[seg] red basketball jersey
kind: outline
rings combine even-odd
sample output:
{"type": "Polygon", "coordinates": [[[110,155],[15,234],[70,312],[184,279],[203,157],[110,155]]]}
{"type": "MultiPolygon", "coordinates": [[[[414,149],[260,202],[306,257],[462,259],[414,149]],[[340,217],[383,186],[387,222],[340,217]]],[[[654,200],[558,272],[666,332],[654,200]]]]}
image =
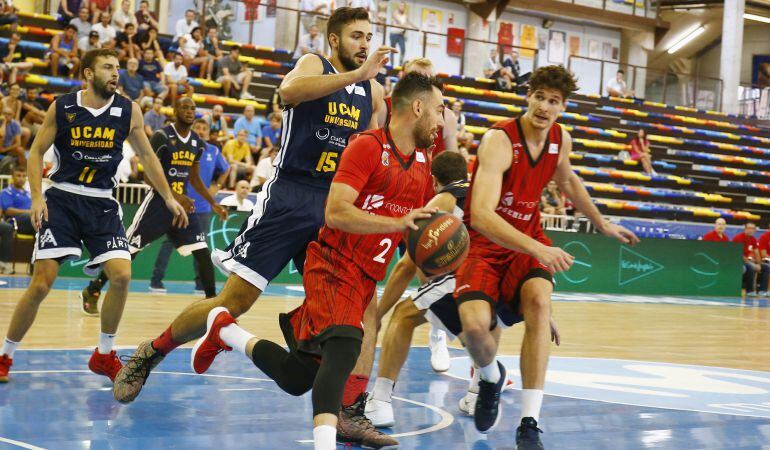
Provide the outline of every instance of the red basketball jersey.
{"type": "MultiPolygon", "coordinates": [[[[371,214],[390,217],[400,217],[409,213],[412,209],[422,207],[431,198],[433,191],[429,160],[424,149],[417,149],[407,158],[396,147],[387,128],[363,132],[347,146],[342,157],[333,182],[347,184],[359,192],[355,206],[371,214]]],[[[386,234],[350,234],[324,225],[319,232],[319,243],[335,250],[358,266],[370,277],[378,281],[384,278],[388,264],[403,235],[401,232],[386,234]]]]}
{"type": "MultiPolygon", "coordinates": [[[[439,127],[438,133],[433,145],[430,149],[428,153],[431,159],[436,157],[437,155],[446,150],[446,147],[443,134],[443,127],[439,127]]],[[[387,116],[386,120],[385,127],[389,126],[391,116],[392,108],[392,102],[391,97],[385,97],[386,108],[387,112],[387,116]]]]}
{"type": "MultiPolygon", "coordinates": [[[[561,126],[555,123],[548,132],[548,137],[540,154],[537,159],[533,159],[525,141],[519,118],[498,122],[491,128],[505,131],[511,143],[512,159],[510,168],[504,173],[500,199],[496,210],[497,214],[518,230],[542,242],[548,242],[540,224],[539,204],[543,189],[552,178],[558,163],[562,141],[561,126]]],[[[478,162],[474,168],[471,185],[466,198],[464,220],[471,238],[471,251],[480,250],[491,255],[508,254],[510,250],[497,245],[471,227],[471,206],[473,191],[473,186],[478,168],[478,162]]]]}

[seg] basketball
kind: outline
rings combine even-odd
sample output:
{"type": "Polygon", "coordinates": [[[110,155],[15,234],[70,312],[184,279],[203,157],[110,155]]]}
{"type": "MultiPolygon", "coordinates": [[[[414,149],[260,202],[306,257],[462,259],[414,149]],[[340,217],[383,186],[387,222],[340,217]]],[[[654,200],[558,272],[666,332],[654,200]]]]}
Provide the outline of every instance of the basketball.
{"type": "Polygon", "coordinates": [[[426,275],[433,276],[456,270],[460,265],[467,255],[469,247],[469,236],[466,228],[460,219],[450,213],[438,212],[429,218],[416,220],[417,230],[409,230],[406,238],[408,253],[415,263],[426,275]]]}

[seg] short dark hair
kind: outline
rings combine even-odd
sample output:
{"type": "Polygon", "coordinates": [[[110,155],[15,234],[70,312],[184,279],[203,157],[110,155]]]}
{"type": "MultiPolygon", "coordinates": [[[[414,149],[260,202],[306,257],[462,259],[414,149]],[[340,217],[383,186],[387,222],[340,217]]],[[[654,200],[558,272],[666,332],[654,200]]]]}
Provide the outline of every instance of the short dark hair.
{"type": "Polygon", "coordinates": [[[423,94],[432,92],[434,87],[443,92],[443,85],[434,77],[428,77],[416,72],[412,72],[407,74],[397,82],[393,90],[392,97],[392,105],[394,110],[399,110],[411,104],[415,97],[423,94]]]}
{"type": "Polygon", "coordinates": [[[77,27],[73,25],[68,23],[69,24],[65,25],[64,30],[71,29],[77,32],[78,31],[77,27]]]}
{"type": "Polygon", "coordinates": [[[87,68],[93,70],[97,59],[107,57],[113,57],[117,58],[118,56],[117,52],[113,49],[102,48],[98,49],[89,50],[82,59],[81,64],[81,72],[84,76],[84,72],[87,68]]]}
{"type": "Polygon", "coordinates": [[[565,102],[573,93],[578,91],[577,80],[572,73],[562,66],[556,65],[551,65],[538,68],[533,73],[529,81],[530,86],[529,91],[531,93],[541,89],[554,89],[560,91],[565,102]]]}
{"type": "Polygon", "coordinates": [[[444,151],[434,158],[431,164],[431,174],[437,179],[440,184],[445,185],[455,181],[465,180],[467,177],[467,163],[465,159],[460,153],[456,152],[444,151]]]}
{"type": "Polygon", "coordinates": [[[623,74],[623,75],[625,74],[624,70],[620,69],[616,72],[619,74],[623,74]]]}
{"type": "Polygon", "coordinates": [[[207,121],[205,119],[201,118],[198,118],[194,120],[193,125],[194,126],[198,124],[202,124],[207,126],[208,127],[209,125],[207,121]]]}
{"type": "Polygon", "coordinates": [[[26,173],[27,171],[27,170],[26,166],[20,165],[16,164],[18,165],[13,166],[12,173],[19,172],[26,173]]]}
{"type": "Polygon", "coordinates": [[[365,8],[360,7],[356,8],[346,7],[337,8],[330,17],[327,26],[327,40],[330,35],[333,34],[340,36],[345,25],[357,21],[369,21],[369,14],[365,8]]]}
{"type": "Polygon", "coordinates": [[[134,24],[129,22],[130,23],[126,23],[124,27],[124,30],[130,28],[128,27],[135,28],[135,25],[134,24]]]}

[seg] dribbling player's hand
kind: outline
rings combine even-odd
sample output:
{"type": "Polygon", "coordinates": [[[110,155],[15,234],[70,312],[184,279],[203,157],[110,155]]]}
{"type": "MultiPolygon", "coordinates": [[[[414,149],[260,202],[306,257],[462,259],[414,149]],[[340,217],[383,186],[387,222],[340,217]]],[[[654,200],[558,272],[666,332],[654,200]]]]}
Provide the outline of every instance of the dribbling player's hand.
{"type": "Polygon", "coordinates": [[[545,266],[553,273],[568,271],[574,261],[574,257],[560,248],[541,245],[534,253],[532,256],[539,262],[545,266]]]}
{"type": "Polygon", "coordinates": [[[631,231],[622,226],[608,222],[601,230],[602,234],[608,237],[614,238],[624,244],[633,245],[637,244],[639,242],[639,238],[631,231]]]}
{"type": "Polygon", "coordinates": [[[218,204],[212,205],[212,209],[220,218],[223,221],[227,220],[228,216],[228,212],[225,208],[218,204]]]}
{"type": "Polygon", "coordinates": [[[375,78],[383,67],[388,63],[390,53],[399,53],[396,48],[388,46],[380,46],[377,50],[371,53],[363,64],[358,70],[360,71],[362,81],[375,78]]]}
{"type": "Polygon", "coordinates": [[[33,227],[35,231],[39,231],[43,221],[48,221],[48,212],[46,202],[41,198],[37,199],[32,200],[30,215],[31,215],[31,222],[33,227]]]}
{"type": "Polygon", "coordinates": [[[401,226],[400,231],[413,230],[418,230],[415,220],[429,218],[433,214],[437,213],[439,209],[434,207],[432,208],[420,208],[414,209],[408,214],[400,218],[401,226]]]}
{"type": "Polygon", "coordinates": [[[187,227],[189,223],[189,219],[186,212],[184,207],[175,199],[171,198],[171,199],[166,200],[166,205],[169,210],[173,215],[172,225],[178,228],[182,229],[187,227]]]}

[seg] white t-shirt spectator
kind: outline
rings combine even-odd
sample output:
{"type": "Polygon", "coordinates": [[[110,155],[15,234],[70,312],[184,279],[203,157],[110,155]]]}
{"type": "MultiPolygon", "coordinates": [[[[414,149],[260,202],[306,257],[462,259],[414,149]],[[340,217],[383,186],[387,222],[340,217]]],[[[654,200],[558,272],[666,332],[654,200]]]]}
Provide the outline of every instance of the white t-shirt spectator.
{"type": "Polygon", "coordinates": [[[301,36],[298,43],[294,56],[296,58],[303,56],[302,48],[303,47],[309,51],[309,53],[322,54],[324,49],[323,40],[321,33],[317,34],[315,38],[311,38],[310,34],[308,33],[301,36]]]}
{"type": "Polygon", "coordinates": [[[132,23],[136,28],[137,24],[137,20],[133,12],[125,13],[121,8],[117,8],[117,11],[114,12],[111,24],[117,29],[124,30],[126,24],[132,23]]]}
{"type": "Polygon", "coordinates": [[[500,68],[498,62],[490,57],[488,57],[484,64],[483,69],[485,73],[489,71],[495,72],[496,71],[500,68]]]}
{"type": "Polygon", "coordinates": [[[273,161],[268,157],[267,157],[260,160],[257,165],[254,174],[250,183],[252,187],[260,185],[259,178],[264,178],[266,182],[267,180],[271,179],[275,171],[275,166],[274,168],[273,161]]]}
{"type": "Polygon", "coordinates": [[[99,42],[103,45],[111,40],[116,39],[117,30],[112,25],[104,26],[100,23],[98,23],[93,25],[91,31],[99,32],[99,42]]]}
{"type": "Polygon", "coordinates": [[[605,89],[606,94],[609,95],[611,90],[613,90],[621,93],[621,95],[625,95],[627,89],[625,81],[620,82],[619,83],[615,77],[611,78],[606,84],[605,89]]]}
{"type": "Polygon", "coordinates": [[[220,205],[227,207],[236,207],[237,211],[249,212],[253,209],[254,205],[252,201],[247,198],[242,201],[244,202],[239,204],[236,194],[233,194],[229,196],[222,199],[220,205]]]}
{"type": "Polygon", "coordinates": [[[169,81],[177,83],[187,78],[188,74],[186,67],[183,65],[178,66],[177,68],[172,60],[165,65],[163,72],[166,76],[169,81]]]}
{"type": "Polygon", "coordinates": [[[195,58],[198,54],[203,44],[203,41],[198,42],[194,40],[190,34],[184,34],[185,43],[180,48],[184,55],[190,58],[195,58]]]}
{"type": "Polygon", "coordinates": [[[176,41],[181,37],[185,35],[190,34],[194,28],[198,27],[198,23],[194,19],[189,25],[185,18],[177,20],[175,27],[175,32],[174,41],[176,41]]]}

